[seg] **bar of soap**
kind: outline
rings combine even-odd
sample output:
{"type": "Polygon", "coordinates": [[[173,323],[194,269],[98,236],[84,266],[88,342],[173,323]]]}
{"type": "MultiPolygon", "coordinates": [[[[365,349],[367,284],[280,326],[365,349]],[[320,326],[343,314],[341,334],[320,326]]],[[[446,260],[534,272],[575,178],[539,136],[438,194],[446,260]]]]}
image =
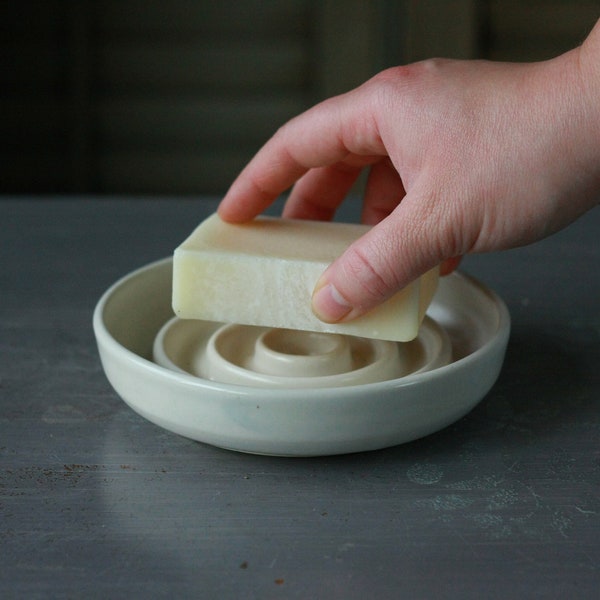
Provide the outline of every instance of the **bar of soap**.
{"type": "Polygon", "coordinates": [[[370,226],[266,217],[262,216],[246,224],[229,224],[222,221],[216,213],[197,227],[174,252],[173,271],[173,307],[175,314],[181,318],[355,335],[368,338],[401,341],[414,339],[437,286],[438,268],[429,272],[368,313],[347,323],[328,324],[319,320],[311,310],[311,297],[315,284],[325,268],[355,240],[369,230],[370,226]]]}

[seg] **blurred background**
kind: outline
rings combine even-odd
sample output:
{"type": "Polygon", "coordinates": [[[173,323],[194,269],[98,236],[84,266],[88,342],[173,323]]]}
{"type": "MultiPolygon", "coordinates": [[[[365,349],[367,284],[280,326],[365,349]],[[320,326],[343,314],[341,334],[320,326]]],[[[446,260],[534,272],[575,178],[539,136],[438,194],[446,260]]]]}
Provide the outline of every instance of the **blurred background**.
{"type": "Polygon", "coordinates": [[[0,79],[0,194],[222,194],[244,164],[281,123],[319,100],[354,87],[385,67],[434,56],[525,61],[549,58],[580,43],[600,15],[600,0],[235,0],[7,0],[0,3],[0,41],[3,60],[0,79]]]}

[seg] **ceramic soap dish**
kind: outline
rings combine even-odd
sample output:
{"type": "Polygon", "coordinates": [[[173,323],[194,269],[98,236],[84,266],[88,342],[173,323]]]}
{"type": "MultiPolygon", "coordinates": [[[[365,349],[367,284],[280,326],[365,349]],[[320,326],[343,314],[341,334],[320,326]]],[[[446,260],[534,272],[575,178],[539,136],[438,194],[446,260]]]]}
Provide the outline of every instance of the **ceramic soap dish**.
{"type": "Polygon", "coordinates": [[[194,440],[242,452],[290,456],[330,455],[378,449],[417,439],[449,425],[470,411],[492,387],[501,369],[510,330],[509,312],[501,299],[481,283],[459,272],[442,278],[416,340],[400,344],[332,334],[312,333],[176,319],[171,308],[172,258],[140,268],[115,283],[101,296],[94,313],[94,328],[103,367],[112,386],[128,405],[153,423],[194,440]]]}

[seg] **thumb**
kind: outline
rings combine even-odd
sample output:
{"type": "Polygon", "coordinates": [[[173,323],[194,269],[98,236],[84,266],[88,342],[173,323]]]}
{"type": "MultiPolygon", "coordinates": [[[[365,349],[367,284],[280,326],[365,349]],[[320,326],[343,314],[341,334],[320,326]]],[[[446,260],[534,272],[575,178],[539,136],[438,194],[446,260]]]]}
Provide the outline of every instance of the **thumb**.
{"type": "Polygon", "coordinates": [[[459,259],[454,257],[458,254],[451,243],[452,237],[438,235],[440,222],[436,219],[437,227],[428,227],[427,223],[435,219],[422,217],[421,210],[415,211],[421,218],[411,218],[410,210],[402,210],[404,203],[409,204],[407,196],[394,212],[354,243],[335,261],[328,267],[316,284],[312,299],[312,308],[318,318],[329,323],[352,320],[376,307],[412,281],[433,267],[442,264],[442,275],[450,272],[459,264],[459,259]]]}

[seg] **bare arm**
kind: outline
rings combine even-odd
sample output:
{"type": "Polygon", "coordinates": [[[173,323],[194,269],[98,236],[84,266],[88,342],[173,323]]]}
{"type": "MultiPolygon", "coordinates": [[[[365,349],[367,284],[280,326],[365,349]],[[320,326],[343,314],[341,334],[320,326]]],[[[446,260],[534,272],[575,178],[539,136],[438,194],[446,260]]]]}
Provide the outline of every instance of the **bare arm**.
{"type": "Polygon", "coordinates": [[[562,228],[598,203],[600,192],[600,21],[582,46],[547,62],[516,64],[470,61],[431,60],[384,71],[353,91],[321,103],[281,127],[240,174],[221,203],[219,213],[226,221],[241,222],[253,218],[293,184],[283,215],[297,218],[330,219],[364,167],[370,167],[362,219],[376,226],[330,266],[316,284],[312,308],[325,321],[348,320],[368,311],[437,263],[449,272],[463,254],[504,249],[533,242],[562,228]]]}

